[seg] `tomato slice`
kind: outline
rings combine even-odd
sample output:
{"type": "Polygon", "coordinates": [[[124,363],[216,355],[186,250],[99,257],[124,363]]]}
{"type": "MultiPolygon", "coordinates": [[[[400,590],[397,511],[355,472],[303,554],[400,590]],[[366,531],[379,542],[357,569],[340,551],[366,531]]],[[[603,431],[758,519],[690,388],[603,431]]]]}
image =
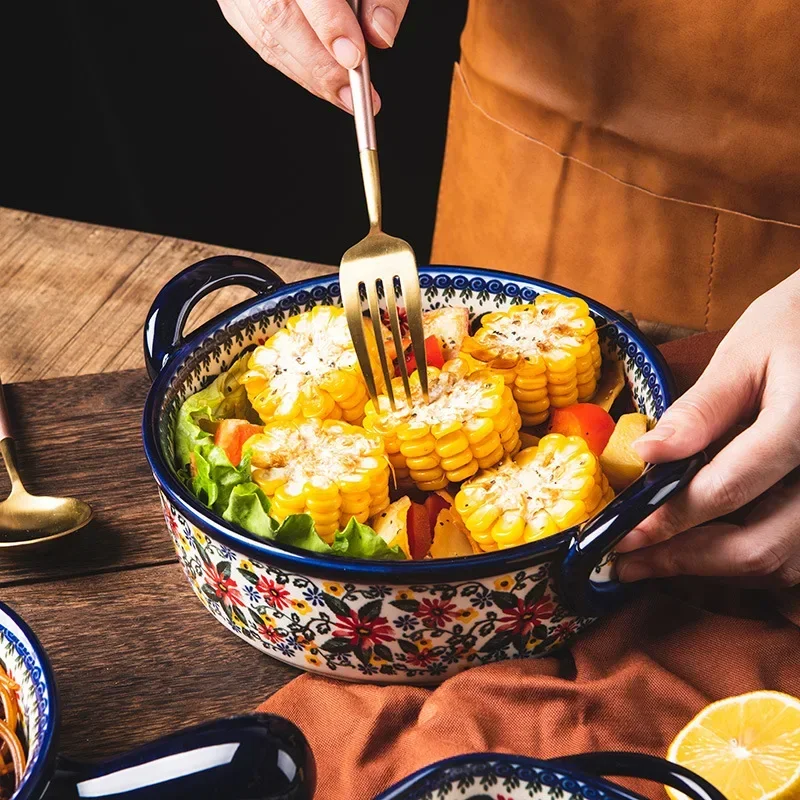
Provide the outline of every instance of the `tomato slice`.
{"type": "Polygon", "coordinates": [[[605,448],[615,428],[615,423],[609,413],[599,406],[592,403],[579,403],[567,407],[551,409],[551,413],[548,433],[558,433],[568,436],[574,435],[584,439],[593,453],[599,456],[605,448]]]}
{"type": "Polygon", "coordinates": [[[427,511],[432,530],[435,530],[436,523],[440,512],[450,507],[450,504],[442,497],[435,493],[429,495],[426,499],[424,505],[427,511]]]}
{"type": "MultiPolygon", "coordinates": [[[[440,343],[436,336],[430,336],[425,339],[425,349],[427,365],[437,368],[441,368],[445,362],[440,343]]],[[[411,350],[406,356],[406,363],[407,369],[409,376],[417,367],[416,360],[411,350]]]]}
{"type": "Polygon", "coordinates": [[[214,443],[223,449],[231,462],[235,466],[239,465],[242,455],[243,444],[252,436],[263,432],[263,426],[254,425],[245,420],[235,419],[222,419],[218,427],[214,439],[214,443]]]}
{"type": "Polygon", "coordinates": [[[411,557],[415,560],[423,559],[428,553],[432,544],[433,532],[428,512],[425,506],[412,502],[407,513],[407,528],[408,544],[411,557]]]}

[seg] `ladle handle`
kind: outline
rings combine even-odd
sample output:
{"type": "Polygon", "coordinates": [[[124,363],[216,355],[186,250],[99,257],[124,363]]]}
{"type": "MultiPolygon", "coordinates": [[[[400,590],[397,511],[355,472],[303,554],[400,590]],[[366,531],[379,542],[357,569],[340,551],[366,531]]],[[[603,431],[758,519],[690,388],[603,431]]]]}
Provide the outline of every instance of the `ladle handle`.
{"type": "Polygon", "coordinates": [[[3,389],[2,379],[0,379],[0,441],[7,439],[13,439],[9,415],[3,389]]]}

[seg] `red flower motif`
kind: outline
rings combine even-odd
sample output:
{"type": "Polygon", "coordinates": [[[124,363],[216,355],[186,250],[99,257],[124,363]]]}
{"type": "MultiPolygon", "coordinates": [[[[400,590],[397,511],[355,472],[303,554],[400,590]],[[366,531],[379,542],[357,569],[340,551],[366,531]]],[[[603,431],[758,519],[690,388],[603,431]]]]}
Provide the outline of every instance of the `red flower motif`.
{"type": "Polygon", "coordinates": [[[283,609],[289,607],[289,601],[288,599],[290,595],[288,591],[270,579],[260,576],[255,588],[259,592],[263,595],[267,604],[276,609],[283,609]]]}
{"type": "Polygon", "coordinates": [[[555,636],[560,639],[569,637],[575,633],[577,629],[577,625],[575,620],[565,620],[558,625],[555,630],[555,636]]]}
{"type": "Polygon", "coordinates": [[[360,616],[355,610],[351,610],[348,617],[337,616],[337,627],[333,632],[333,637],[349,638],[350,644],[361,649],[368,649],[379,643],[393,641],[392,628],[387,624],[388,620],[384,617],[377,617],[373,619],[366,619],[360,616]]]}
{"type": "Polygon", "coordinates": [[[446,623],[453,621],[458,614],[456,604],[446,603],[437,598],[431,599],[425,598],[421,602],[419,607],[415,613],[415,616],[421,618],[424,624],[433,627],[445,627],[446,623]]]}
{"type": "Polygon", "coordinates": [[[498,622],[505,623],[498,626],[497,631],[511,631],[516,634],[524,635],[530,632],[533,628],[551,617],[554,612],[554,604],[547,598],[543,598],[533,604],[526,605],[520,597],[517,601],[517,607],[508,610],[498,622]]]}
{"type": "Polygon", "coordinates": [[[245,605],[235,581],[231,577],[226,578],[221,574],[213,564],[207,563],[203,565],[207,585],[211,588],[215,596],[223,605],[227,605],[243,607],[245,605]]]}
{"type": "Polygon", "coordinates": [[[417,667],[426,667],[438,659],[438,656],[432,653],[431,649],[426,649],[420,650],[417,653],[407,654],[407,662],[411,665],[417,667]]]}
{"type": "Polygon", "coordinates": [[[278,642],[283,638],[284,634],[279,631],[275,626],[266,624],[263,621],[258,623],[256,631],[257,630],[258,634],[268,641],[274,644],[278,642]]]}

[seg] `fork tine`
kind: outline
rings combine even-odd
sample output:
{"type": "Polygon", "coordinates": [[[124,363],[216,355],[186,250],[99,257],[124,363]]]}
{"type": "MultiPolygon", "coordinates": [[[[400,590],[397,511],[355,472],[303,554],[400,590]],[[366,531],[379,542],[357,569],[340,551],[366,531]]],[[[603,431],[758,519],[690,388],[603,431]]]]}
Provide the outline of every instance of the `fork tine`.
{"type": "Polygon", "coordinates": [[[384,282],[384,289],[387,302],[387,309],[396,352],[398,353],[398,363],[407,401],[407,405],[411,408],[412,404],[411,392],[407,367],[404,355],[404,351],[398,313],[396,305],[396,300],[394,279],[392,279],[390,289],[386,291],[386,285],[384,282]]]}
{"type": "Polygon", "coordinates": [[[402,270],[398,270],[407,316],[407,320],[420,381],[420,386],[426,403],[429,402],[427,367],[421,306],[421,296],[417,268],[404,264],[402,270]]]}
{"type": "Polygon", "coordinates": [[[357,276],[353,275],[351,270],[341,268],[339,279],[341,294],[351,337],[370,397],[377,406],[377,393],[370,359],[364,332],[360,293],[359,288],[360,282],[357,276]]]}
{"type": "Polygon", "coordinates": [[[387,394],[389,398],[392,411],[396,410],[393,388],[391,383],[392,377],[387,360],[380,321],[380,314],[379,303],[376,280],[365,281],[365,283],[371,319],[387,394]]]}

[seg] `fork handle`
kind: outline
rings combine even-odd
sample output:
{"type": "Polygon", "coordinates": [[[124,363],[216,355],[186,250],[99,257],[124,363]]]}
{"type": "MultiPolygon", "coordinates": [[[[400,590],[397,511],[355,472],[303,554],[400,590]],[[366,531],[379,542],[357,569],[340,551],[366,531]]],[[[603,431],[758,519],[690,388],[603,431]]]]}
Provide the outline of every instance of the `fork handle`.
{"type": "MultiPolygon", "coordinates": [[[[355,70],[349,70],[349,77],[352,96],[356,132],[369,219],[371,230],[382,230],[382,207],[377,152],[377,143],[368,56],[365,49],[365,55],[360,65],[355,70]]],[[[361,0],[347,0],[356,17],[360,21],[361,0]]]]}

